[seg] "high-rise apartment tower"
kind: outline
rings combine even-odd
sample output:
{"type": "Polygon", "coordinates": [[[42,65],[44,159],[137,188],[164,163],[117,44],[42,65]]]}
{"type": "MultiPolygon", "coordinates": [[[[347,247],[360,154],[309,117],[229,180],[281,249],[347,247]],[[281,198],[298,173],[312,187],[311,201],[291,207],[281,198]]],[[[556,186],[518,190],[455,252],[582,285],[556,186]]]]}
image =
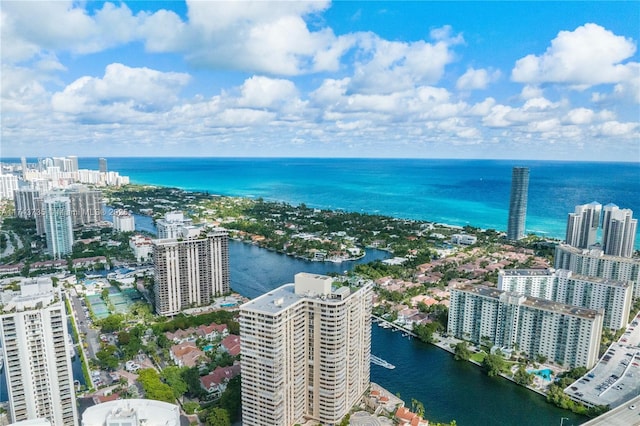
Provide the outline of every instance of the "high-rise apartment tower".
{"type": "Polygon", "coordinates": [[[228,234],[226,230],[220,229],[204,232],[199,229],[185,228],[180,239],[159,239],[153,241],[153,255],[155,270],[155,282],[154,286],[156,311],[159,315],[172,316],[185,309],[210,304],[213,298],[229,292],[228,234]]]}
{"type": "Polygon", "coordinates": [[[3,343],[3,350],[9,401],[9,413],[13,422],[47,418],[53,426],[77,426],[78,422],[72,372],[72,368],[68,345],[67,319],[60,288],[54,288],[50,278],[28,278],[21,281],[20,292],[7,291],[2,294],[3,307],[0,316],[0,337],[3,343]]]}
{"type": "Polygon", "coordinates": [[[619,209],[615,204],[609,204],[604,207],[603,222],[603,235],[602,242],[604,253],[611,256],[632,257],[634,249],[635,239],[637,227],[637,219],[632,219],[633,212],[629,209],[619,209]]]}
{"type": "Polygon", "coordinates": [[[59,259],[72,251],[73,243],[73,228],[71,214],[71,204],[68,197],[53,194],[44,197],[42,200],[42,207],[43,229],[46,237],[47,251],[53,257],[59,259]]]}
{"type": "Polygon", "coordinates": [[[524,237],[527,207],[529,176],[529,169],[524,167],[514,167],[512,171],[511,193],[510,198],[508,222],[507,235],[507,240],[518,240],[524,237]]]}
{"type": "Polygon", "coordinates": [[[566,243],[574,247],[581,248],[588,248],[596,243],[597,231],[599,227],[602,209],[602,205],[594,201],[588,204],[575,206],[575,212],[568,215],[566,235],[566,243]]]}
{"type": "Polygon", "coordinates": [[[326,276],[301,273],[295,276],[295,283],[282,286],[241,306],[240,313],[240,329],[242,362],[242,416],[244,424],[254,426],[291,425],[309,419],[328,425],[338,424],[341,420],[360,399],[370,384],[371,311],[372,291],[369,284],[353,291],[348,287],[332,288],[332,279],[326,276]]]}

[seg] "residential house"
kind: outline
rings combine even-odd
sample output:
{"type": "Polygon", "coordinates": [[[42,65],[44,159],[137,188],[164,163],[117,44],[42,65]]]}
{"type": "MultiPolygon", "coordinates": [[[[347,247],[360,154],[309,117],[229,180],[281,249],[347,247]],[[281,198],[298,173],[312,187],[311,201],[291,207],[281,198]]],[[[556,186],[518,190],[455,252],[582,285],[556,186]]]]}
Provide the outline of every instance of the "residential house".
{"type": "Polygon", "coordinates": [[[235,364],[227,367],[218,367],[211,373],[201,377],[200,381],[202,388],[206,390],[210,395],[219,396],[226,390],[227,384],[230,380],[239,375],[241,369],[239,364],[235,364]]]}

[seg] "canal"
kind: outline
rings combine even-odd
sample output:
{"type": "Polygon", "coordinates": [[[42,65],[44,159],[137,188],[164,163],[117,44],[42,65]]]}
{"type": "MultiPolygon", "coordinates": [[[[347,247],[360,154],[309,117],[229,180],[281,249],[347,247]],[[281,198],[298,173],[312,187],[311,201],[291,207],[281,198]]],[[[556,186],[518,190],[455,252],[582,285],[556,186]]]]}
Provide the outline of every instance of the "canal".
{"type": "MultiPolygon", "coordinates": [[[[372,353],[395,365],[392,371],[376,365],[371,365],[371,380],[394,393],[398,393],[409,407],[413,398],[421,401],[425,408],[425,417],[434,422],[448,422],[455,419],[458,425],[467,426],[493,425],[544,426],[560,425],[563,416],[565,426],[576,425],[587,420],[547,403],[543,397],[504,379],[488,377],[480,368],[470,363],[455,361],[451,354],[435,346],[402,336],[400,332],[396,332],[373,325],[372,334],[372,353]]],[[[307,261],[290,257],[250,245],[230,240],[230,255],[231,285],[234,290],[248,297],[254,298],[285,283],[292,282],[295,274],[299,272],[320,273],[341,272],[352,269],[356,264],[390,257],[386,251],[369,250],[366,257],[356,262],[344,262],[339,264],[307,261]]]]}

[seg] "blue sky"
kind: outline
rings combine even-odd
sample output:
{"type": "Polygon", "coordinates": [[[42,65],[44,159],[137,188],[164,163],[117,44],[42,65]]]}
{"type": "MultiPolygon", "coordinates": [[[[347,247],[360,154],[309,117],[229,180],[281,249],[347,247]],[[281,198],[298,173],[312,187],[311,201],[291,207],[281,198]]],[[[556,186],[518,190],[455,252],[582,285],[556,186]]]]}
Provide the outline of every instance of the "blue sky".
{"type": "Polygon", "coordinates": [[[1,152],[2,157],[69,155],[92,156],[235,156],[474,158],[640,161],[640,8],[637,2],[291,2],[137,1],[131,2],[1,1],[1,152]]]}

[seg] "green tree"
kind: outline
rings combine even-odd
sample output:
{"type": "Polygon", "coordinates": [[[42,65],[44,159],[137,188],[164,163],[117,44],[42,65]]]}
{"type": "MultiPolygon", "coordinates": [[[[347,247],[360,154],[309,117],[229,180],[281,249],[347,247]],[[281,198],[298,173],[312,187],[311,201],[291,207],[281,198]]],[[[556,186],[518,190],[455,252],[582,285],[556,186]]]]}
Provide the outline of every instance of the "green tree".
{"type": "Polygon", "coordinates": [[[471,351],[469,350],[467,342],[459,342],[461,343],[457,343],[454,347],[454,359],[457,360],[469,360],[471,356],[471,351]]]}
{"type": "Polygon", "coordinates": [[[182,371],[188,368],[183,367],[183,368],[175,366],[170,366],[163,369],[161,373],[162,378],[171,388],[176,399],[182,397],[186,392],[188,388],[187,384],[184,380],[182,376],[182,371]]]}
{"type": "Polygon", "coordinates": [[[491,377],[495,376],[502,372],[505,366],[505,362],[502,356],[499,352],[492,354],[490,353],[486,355],[482,363],[482,365],[485,369],[487,371],[487,375],[491,377]]]}
{"type": "Polygon", "coordinates": [[[139,371],[138,376],[138,380],[142,385],[147,399],[152,399],[172,403],[176,401],[172,390],[170,386],[162,382],[157,372],[152,369],[144,369],[139,371]]]}
{"type": "Polygon", "coordinates": [[[122,326],[124,320],[124,316],[121,314],[112,314],[102,320],[100,323],[101,330],[105,333],[108,333],[120,330],[122,326]]]}
{"type": "Polygon", "coordinates": [[[514,375],[514,381],[519,384],[525,386],[531,385],[533,382],[533,375],[527,372],[524,366],[520,365],[514,375]]]}
{"type": "Polygon", "coordinates": [[[215,407],[208,411],[206,419],[206,426],[231,426],[231,421],[227,410],[220,408],[215,407]]]}
{"type": "Polygon", "coordinates": [[[114,345],[107,345],[101,350],[96,353],[96,357],[98,361],[98,365],[103,369],[109,370],[113,370],[117,368],[119,364],[119,360],[116,355],[117,349],[114,345]]]}

